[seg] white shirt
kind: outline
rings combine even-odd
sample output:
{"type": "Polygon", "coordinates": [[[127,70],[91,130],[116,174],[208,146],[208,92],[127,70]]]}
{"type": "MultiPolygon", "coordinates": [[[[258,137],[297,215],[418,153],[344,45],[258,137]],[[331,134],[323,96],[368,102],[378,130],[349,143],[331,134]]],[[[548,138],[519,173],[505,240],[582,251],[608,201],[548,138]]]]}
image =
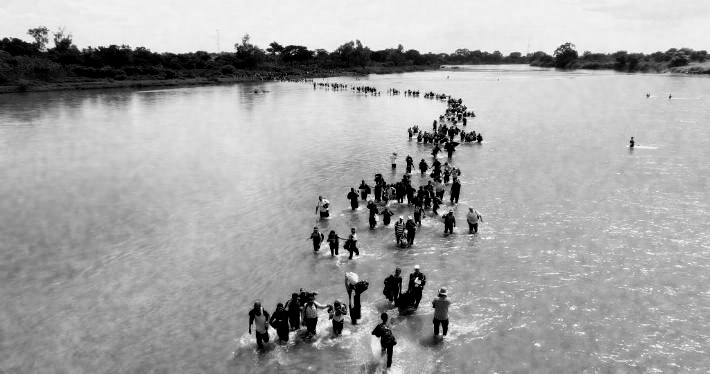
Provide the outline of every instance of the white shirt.
{"type": "Polygon", "coordinates": [[[324,207],[325,204],[329,204],[329,202],[327,199],[323,198],[322,200],[318,202],[318,208],[320,212],[327,212],[328,210],[328,208],[324,207]]]}

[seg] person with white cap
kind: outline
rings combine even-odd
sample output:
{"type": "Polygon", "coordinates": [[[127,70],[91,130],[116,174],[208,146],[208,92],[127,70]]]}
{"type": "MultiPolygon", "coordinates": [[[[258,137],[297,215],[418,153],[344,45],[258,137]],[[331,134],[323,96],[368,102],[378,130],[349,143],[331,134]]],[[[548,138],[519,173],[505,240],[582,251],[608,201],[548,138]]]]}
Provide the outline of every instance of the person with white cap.
{"type": "Polygon", "coordinates": [[[415,308],[418,308],[420,302],[422,297],[423,288],[426,283],[426,278],[424,274],[420,271],[420,267],[418,264],[414,266],[414,272],[410,274],[409,278],[408,291],[407,291],[412,297],[415,308]]]}
{"type": "Polygon", "coordinates": [[[456,222],[453,209],[451,209],[447,214],[443,216],[445,229],[444,231],[445,235],[447,233],[453,234],[453,229],[456,225],[456,222]]]}
{"type": "Polygon", "coordinates": [[[434,328],[434,335],[437,336],[439,335],[439,326],[441,326],[443,330],[443,336],[447,335],[449,321],[448,312],[449,307],[451,303],[447,296],[447,289],[443,287],[439,289],[438,298],[433,301],[432,306],[434,309],[434,316],[433,320],[434,328]]]}
{"type": "Polygon", "coordinates": [[[394,151],[390,157],[391,161],[391,165],[392,169],[396,169],[396,165],[397,153],[395,152],[394,151]]]}

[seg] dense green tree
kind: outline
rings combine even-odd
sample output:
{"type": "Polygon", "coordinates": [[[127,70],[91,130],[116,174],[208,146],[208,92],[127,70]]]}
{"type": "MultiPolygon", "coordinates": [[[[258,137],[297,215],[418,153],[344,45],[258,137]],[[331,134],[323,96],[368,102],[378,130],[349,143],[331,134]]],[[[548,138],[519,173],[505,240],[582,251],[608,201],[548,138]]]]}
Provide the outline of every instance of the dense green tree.
{"type": "Polygon", "coordinates": [[[275,41],[271,43],[270,44],[266,51],[273,56],[279,54],[284,51],[284,47],[275,41]]]}
{"type": "Polygon", "coordinates": [[[12,56],[31,56],[36,55],[38,51],[35,45],[26,42],[20,39],[16,38],[3,38],[0,42],[0,49],[8,53],[12,56]]]}
{"type": "Polygon", "coordinates": [[[567,42],[558,47],[553,54],[555,66],[557,68],[571,68],[578,58],[578,54],[573,43],[567,42]]]}
{"type": "Polygon", "coordinates": [[[281,57],[283,61],[288,63],[303,62],[310,60],[313,56],[315,52],[308,50],[305,46],[289,45],[285,47],[281,53],[281,57]]]}
{"type": "Polygon", "coordinates": [[[249,34],[245,34],[242,39],[242,42],[239,44],[235,44],[236,56],[239,61],[237,66],[245,67],[251,69],[257,67],[264,59],[265,55],[264,51],[257,46],[250,43],[249,44],[250,38],[249,34]]]}

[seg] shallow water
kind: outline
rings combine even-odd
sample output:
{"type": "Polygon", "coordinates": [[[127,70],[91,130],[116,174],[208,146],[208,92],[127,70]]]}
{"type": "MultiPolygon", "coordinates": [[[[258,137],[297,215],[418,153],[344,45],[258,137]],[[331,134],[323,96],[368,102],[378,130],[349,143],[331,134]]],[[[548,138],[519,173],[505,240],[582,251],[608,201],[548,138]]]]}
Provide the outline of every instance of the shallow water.
{"type": "MultiPolygon", "coordinates": [[[[376,76],[358,82],[381,88],[434,90],[459,97],[478,114],[467,127],[483,133],[483,145],[460,145],[452,161],[464,174],[456,234],[444,236],[441,220],[428,217],[411,249],[396,249],[391,227],[369,231],[365,209],[352,213],[345,197],[350,187],[380,171],[388,181],[401,178],[405,155],[428,159],[430,147],[407,141],[406,128],[416,123],[426,130],[446,106],[434,100],[386,95],[376,97],[317,89],[302,83],[272,83],[146,91],[72,92],[0,96],[0,299],[0,372],[375,372],[381,369],[370,353],[370,332],[387,305],[381,293],[382,279],[398,265],[406,275],[419,263],[428,279],[420,311],[406,318],[390,310],[396,337],[395,366],[405,372],[704,372],[710,365],[710,230],[709,161],[710,79],[699,77],[581,72],[566,73],[517,67],[488,68],[376,76]],[[326,314],[321,315],[318,340],[270,346],[266,353],[257,354],[253,337],[246,334],[248,308],[259,297],[269,311],[301,287],[318,291],[321,303],[346,298],[342,280],[345,271],[356,271],[372,285],[363,296],[363,320],[338,339],[331,338],[326,314]],[[350,262],[344,255],[334,259],[324,250],[315,256],[307,238],[315,221],[315,202],[320,193],[332,201],[331,219],[318,223],[322,230],[335,230],[343,237],[350,226],[358,228],[362,256],[350,262]],[[450,336],[442,343],[432,341],[430,302],[439,286],[447,286],[452,302],[450,336]],[[465,213],[469,205],[479,209],[485,221],[476,237],[466,234],[465,213]],[[395,150],[400,155],[398,172],[391,173],[388,155],[395,150]],[[631,135],[639,145],[631,153],[626,146],[631,135]]],[[[411,214],[408,206],[397,207],[396,214],[411,214]]],[[[414,185],[425,180],[415,174],[414,185]]]]}

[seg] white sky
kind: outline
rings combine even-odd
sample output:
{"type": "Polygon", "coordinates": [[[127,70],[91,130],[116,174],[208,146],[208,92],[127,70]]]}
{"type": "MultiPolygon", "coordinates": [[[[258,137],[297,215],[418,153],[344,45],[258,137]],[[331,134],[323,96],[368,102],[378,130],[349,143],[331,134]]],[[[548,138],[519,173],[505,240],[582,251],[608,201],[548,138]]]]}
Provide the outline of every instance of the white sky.
{"type": "Polygon", "coordinates": [[[252,42],[265,49],[270,42],[304,45],[311,49],[322,48],[331,51],[349,40],[359,39],[373,50],[395,47],[401,43],[407,49],[413,48],[423,52],[452,52],[459,48],[478,49],[488,51],[500,50],[504,54],[514,51],[526,52],[540,50],[550,53],[563,42],[573,42],[579,51],[610,52],[621,50],[647,53],[677,47],[710,50],[710,1],[706,0],[364,0],[203,0],[199,1],[103,0],[0,0],[0,37],[16,37],[30,41],[26,30],[43,24],[53,30],[62,27],[73,34],[74,42],[79,48],[115,44],[127,44],[133,47],[143,46],[158,52],[217,51],[218,41],[222,51],[232,51],[234,43],[239,42],[243,34],[250,33],[252,42]]]}

